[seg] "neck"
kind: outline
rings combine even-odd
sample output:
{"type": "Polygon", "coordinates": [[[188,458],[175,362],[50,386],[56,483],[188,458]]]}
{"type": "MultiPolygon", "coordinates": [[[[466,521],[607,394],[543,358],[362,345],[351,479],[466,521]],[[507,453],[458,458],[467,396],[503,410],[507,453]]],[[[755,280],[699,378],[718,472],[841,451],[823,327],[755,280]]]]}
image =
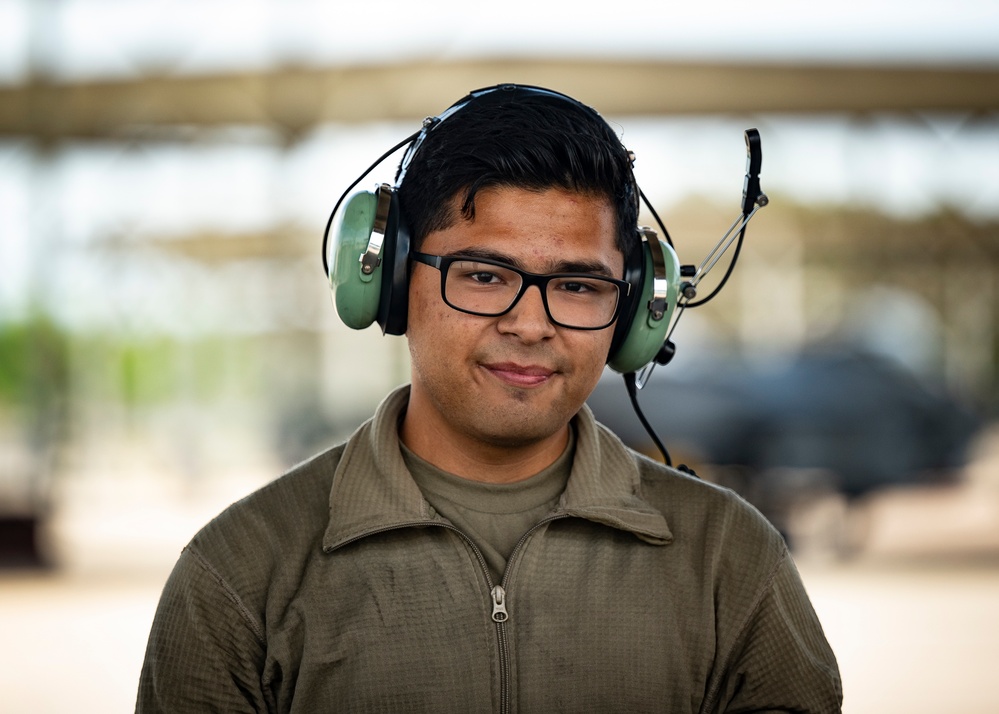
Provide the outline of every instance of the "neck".
{"type": "Polygon", "coordinates": [[[562,454],[567,445],[569,437],[569,425],[565,426],[558,432],[545,439],[527,444],[505,445],[482,442],[469,435],[458,434],[434,424],[420,421],[418,416],[408,410],[400,427],[400,439],[416,455],[444,471],[470,480],[491,483],[514,483],[536,475],[556,461],[562,454]]]}

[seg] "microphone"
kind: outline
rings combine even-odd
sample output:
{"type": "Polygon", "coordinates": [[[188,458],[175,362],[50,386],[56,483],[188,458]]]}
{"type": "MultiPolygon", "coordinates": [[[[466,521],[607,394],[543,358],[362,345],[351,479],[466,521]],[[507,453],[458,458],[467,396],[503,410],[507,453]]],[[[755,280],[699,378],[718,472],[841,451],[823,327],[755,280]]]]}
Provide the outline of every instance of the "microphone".
{"type": "Polygon", "coordinates": [[[756,205],[763,207],[767,205],[769,201],[768,197],[761,190],[759,177],[762,163],[762,151],[760,135],[758,130],[754,128],[745,130],[745,139],[747,150],[747,166],[743,192],[742,212],[744,216],[752,213],[756,205]]]}

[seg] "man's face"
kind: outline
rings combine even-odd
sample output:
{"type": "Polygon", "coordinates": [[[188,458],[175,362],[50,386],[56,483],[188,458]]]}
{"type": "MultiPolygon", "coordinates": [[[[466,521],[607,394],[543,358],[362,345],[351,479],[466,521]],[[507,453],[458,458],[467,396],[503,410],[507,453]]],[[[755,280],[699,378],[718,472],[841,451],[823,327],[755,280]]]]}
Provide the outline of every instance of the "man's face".
{"type": "MultiPolygon", "coordinates": [[[[510,312],[498,317],[475,316],[454,310],[441,300],[441,272],[425,264],[412,264],[407,334],[412,362],[412,388],[407,422],[433,433],[442,443],[514,448],[565,438],[567,425],[596,385],[606,360],[614,329],[586,331],[557,327],[548,320],[538,287],[530,287],[510,312]]],[[[421,252],[443,256],[470,255],[498,260],[534,273],[587,272],[619,279],[623,272],[623,258],[615,243],[615,212],[608,199],[556,189],[535,192],[507,187],[486,189],[477,193],[474,221],[460,220],[450,228],[430,233],[421,245],[421,252]]]]}

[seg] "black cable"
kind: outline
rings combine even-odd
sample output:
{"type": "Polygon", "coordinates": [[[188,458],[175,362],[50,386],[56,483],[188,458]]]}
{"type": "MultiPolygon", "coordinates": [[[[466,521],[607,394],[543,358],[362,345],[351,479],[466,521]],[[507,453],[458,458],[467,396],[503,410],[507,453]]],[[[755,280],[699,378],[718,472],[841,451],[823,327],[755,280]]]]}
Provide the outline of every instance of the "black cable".
{"type": "MultiPolygon", "coordinates": [[[[645,416],[639,404],[637,396],[636,372],[630,372],[623,375],[626,386],[633,409],[648,434],[651,438],[663,457],[665,464],[671,468],[673,465],[669,452],[662,441],[658,436],[645,416]]],[[[677,470],[698,478],[696,472],[685,464],[681,464],[675,467],[677,470]]]]}
{"type": "Polygon", "coordinates": [[[323,240],[322,249],[322,257],[324,269],[324,274],[329,275],[329,270],[327,253],[328,239],[329,233],[334,217],[343,201],[352,190],[369,174],[390,155],[417,138],[423,130],[421,129],[400,142],[384,153],[347,187],[335,204],[326,224],[323,240]]]}
{"type": "Polygon", "coordinates": [[[739,234],[731,260],[725,273],[721,280],[711,293],[704,298],[696,301],[684,303],[684,307],[691,308],[700,306],[706,303],[718,295],[718,294],[725,285],[732,274],[740,254],[746,229],[744,225],[739,234]]]}
{"type": "Polygon", "coordinates": [[[626,386],[633,409],[645,429],[662,455],[667,466],[672,466],[672,461],[669,453],[665,446],[658,436],[645,416],[639,404],[637,397],[637,384],[635,372],[628,372],[623,375],[626,386]]]}
{"type": "Polygon", "coordinates": [[[639,194],[645,205],[652,215],[660,229],[666,242],[675,249],[673,242],[662,220],[651,203],[647,198],[643,191],[639,188],[639,194]]]}
{"type": "MultiPolygon", "coordinates": [[[[718,295],[729,279],[733,272],[741,250],[747,226],[745,224],[740,231],[731,261],[728,266],[726,272],[719,283],[709,295],[700,300],[684,303],[684,307],[697,307],[703,305],[718,295]]],[[[640,187],[639,194],[642,201],[653,217],[667,243],[675,249],[673,242],[662,220],[655,209],[640,187]]]]}

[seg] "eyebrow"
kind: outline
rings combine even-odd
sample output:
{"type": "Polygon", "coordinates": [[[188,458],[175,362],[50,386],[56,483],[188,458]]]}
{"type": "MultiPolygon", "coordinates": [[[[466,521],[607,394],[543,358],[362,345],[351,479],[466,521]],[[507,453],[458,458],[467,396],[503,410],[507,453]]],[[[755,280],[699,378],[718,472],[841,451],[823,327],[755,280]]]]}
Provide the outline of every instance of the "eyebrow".
{"type": "MultiPolygon", "coordinates": [[[[598,275],[609,277],[616,277],[613,272],[605,263],[595,260],[593,261],[560,261],[550,264],[543,274],[562,273],[580,273],[598,275]]],[[[480,248],[467,248],[450,253],[447,257],[462,257],[486,259],[504,263],[528,272],[521,261],[509,255],[496,251],[480,248]]]]}

